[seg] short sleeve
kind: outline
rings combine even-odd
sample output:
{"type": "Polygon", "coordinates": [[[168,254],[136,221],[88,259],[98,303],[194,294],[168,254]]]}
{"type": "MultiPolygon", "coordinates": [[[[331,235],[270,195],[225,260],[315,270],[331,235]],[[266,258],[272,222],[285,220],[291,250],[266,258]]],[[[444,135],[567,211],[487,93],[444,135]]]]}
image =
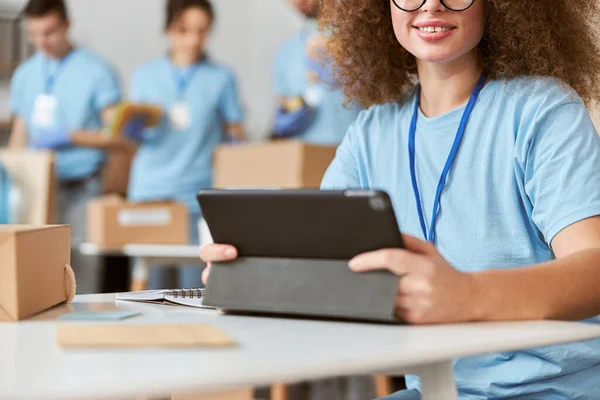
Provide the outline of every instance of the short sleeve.
{"type": "Polygon", "coordinates": [[[226,81],[221,94],[219,102],[219,107],[222,118],[227,123],[241,123],[243,119],[243,109],[240,100],[236,79],[233,73],[229,73],[227,76],[226,81]]]}
{"type": "Polygon", "coordinates": [[[359,151],[356,136],[357,132],[360,128],[359,120],[349,127],[349,129],[344,139],[338,148],[334,159],[325,174],[321,185],[321,189],[328,190],[360,189],[361,187],[359,172],[359,163],[356,155],[359,151]]]}
{"type": "Polygon", "coordinates": [[[100,112],[106,108],[121,101],[122,93],[120,83],[116,73],[111,67],[103,66],[98,73],[96,91],[94,98],[94,106],[96,110],[100,112]]]}
{"type": "Polygon", "coordinates": [[[547,243],[551,243],[555,236],[565,228],[581,220],[600,215],[600,139],[594,127],[588,111],[582,102],[573,102],[560,105],[546,113],[530,131],[530,137],[527,141],[527,149],[524,169],[524,187],[532,205],[532,219],[544,237],[547,243]]]}

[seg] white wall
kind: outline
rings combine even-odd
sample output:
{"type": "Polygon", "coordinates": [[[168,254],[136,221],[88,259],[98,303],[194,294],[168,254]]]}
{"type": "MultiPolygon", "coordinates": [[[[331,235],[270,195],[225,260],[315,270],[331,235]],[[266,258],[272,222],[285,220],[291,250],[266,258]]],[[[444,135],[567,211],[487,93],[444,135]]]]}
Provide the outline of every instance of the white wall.
{"type": "MultiPolygon", "coordinates": [[[[209,51],[213,58],[230,66],[236,71],[239,80],[242,97],[247,109],[246,125],[250,135],[255,138],[264,137],[270,127],[274,106],[274,99],[272,79],[272,62],[275,52],[282,42],[299,29],[302,23],[301,18],[289,8],[285,0],[213,0],[217,13],[217,23],[209,51]]],[[[162,32],[164,21],[164,0],[69,0],[73,26],[73,39],[78,43],[101,53],[118,68],[127,89],[132,71],[147,60],[165,53],[166,45],[162,32]]]]}

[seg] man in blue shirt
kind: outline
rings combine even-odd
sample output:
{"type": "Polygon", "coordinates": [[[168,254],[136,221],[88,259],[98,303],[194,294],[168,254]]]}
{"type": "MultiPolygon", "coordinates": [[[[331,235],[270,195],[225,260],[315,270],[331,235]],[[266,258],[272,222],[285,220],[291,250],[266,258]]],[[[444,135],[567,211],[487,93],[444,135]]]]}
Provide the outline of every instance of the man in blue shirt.
{"type": "Polygon", "coordinates": [[[305,27],[284,44],[277,54],[274,65],[274,73],[276,92],[279,98],[279,107],[276,114],[274,130],[274,137],[296,138],[313,144],[336,145],[340,144],[348,128],[360,111],[358,107],[346,107],[344,94],[336,87],[334,69],[331,61],[326,54],[325,41],[318,28],[316,20],[319,8],[317,0],[290,0],[291,4],[306,17],[305,27]]]}
{"type": "MultiPolygon", "coordinates": [[[[101,194],[99,173],[104,161],[104,153],[98,147],[103,147],[102,126],[109,123],[115,106],[121,99],[121,89],[113,68],[98,56],[84,49],[74,47],[68,37],[70,25],[68,13],[64,0],[30,0],[24,11],[29,39],[38,52],[19,67],[12,78],[10,103],[14,119],[9,146],[13,148],[28,147],[38,149],[55,150],[57,176],[59,181],[58,202],[58,222],[71,225],[73,245],[85,240],[86,224],[86,204],[89,199],[101,194]]],[[[88,260],[80,258],[79,252],[73,252],[72,257],[80,283],[84,283],[82,292],[96,290],[91,284],[94,280],[85,276],[93,272],[88,260]]]]}

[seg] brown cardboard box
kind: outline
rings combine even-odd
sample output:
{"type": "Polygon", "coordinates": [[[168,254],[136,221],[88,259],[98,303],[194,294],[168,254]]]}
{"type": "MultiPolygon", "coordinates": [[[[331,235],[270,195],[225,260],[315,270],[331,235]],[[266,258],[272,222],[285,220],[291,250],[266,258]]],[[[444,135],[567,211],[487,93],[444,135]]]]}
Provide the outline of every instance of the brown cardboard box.
{"type": "Polygon", "coordinates": [[[215,153],[215,166],[214,187],[219,188],[280,188],[284,189],[319,188],[324,174],[335,155],[336,147],[312,145],[305,144],[298,141],[289,141],[285,140],[258,144],[238,145],[224,145],[218,148],[215,153]]]}
{"type": "Polygon", "coordinates": [[[67,289],[65,281],[65,265],[70,265],[70,226],[54,226],[38,227],[22,225],[0,225],[0,321],[12,321],[25,319],[61,303],[67,301],[67,289]]]}
{"type": "Polygon", "coordinates": [[[25,220],[17,222],[21,223],[35,225],[44,225],[56,223],[57,201],[57,183],[54,168],[54,155],[50,152],[27,150],[4,150],[0,152],[0,160],[7,169],[10,175],[24,192],[27,202],[25,220]]]}
{"type": "Polygon", "coordinates": [[[131,165],[136,153],[136,148],[132,146],[121,150],[108,152],[107,153],[107,158],[102,173],[102,178],[103,194],[118,194],[123,196],[127,196],[131,165]]]}
{"type": "Polygon", "coordinates": [[[88,240],[105,248],[119,248],[128,244],[145,244],[182,245],[188,243],[188,214],[186,205],[172,202],[132,204],[117,195],[111,195],[92,200],[88,205],[88,240]]]}

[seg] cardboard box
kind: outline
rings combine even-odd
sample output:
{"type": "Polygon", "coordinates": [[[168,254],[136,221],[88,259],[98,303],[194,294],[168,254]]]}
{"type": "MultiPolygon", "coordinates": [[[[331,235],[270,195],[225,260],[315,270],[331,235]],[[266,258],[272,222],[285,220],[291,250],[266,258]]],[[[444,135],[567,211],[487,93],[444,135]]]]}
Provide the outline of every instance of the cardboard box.
{"type": "Polygon", "coordinates": [[[188,211],[185,205],[173,202],[149,203],[142,203],[136,204],[128,202],[119,196],[111,195],[90,201],[88,205],[88,240],[93,243],[106,248],[119,248],[128,244],[146,244],[183,245],[188,243],[188,211]]]}
{"type": "Polygon", "coordinates": [[[127,194],[129,182],[131,166],[136,153],[136,148],[133,146],[117,151],[107,152],[107,158],[102,173],[102,185],[104,194],[116,194],[126,196],[127,194]]]}
{"type": "Polygon", "coordinates": [[[57,180],[55,175],[54,158],[52,152],[27,150],[2,150],[0,154],[0,160],[18,186],[23,190],[26,203],[26,211],[23,219],[18,223],[42,226],[56,223],[57,205],[57,180]]]}
{"type": "Polygon", "coordinates": [[[67,297],[67,287],[65,281],[65,265],[70,265],[70,226],[53,226],[39,227],[20,225],[0,225],[0,321],[13,321],[25,319],[66,301],[67,297]]]}
{"type": "Polygon", "coordinates": [[[312,145],[306,144],[299,141],[285,141],[284,140],[258,144],[238,145],[225,145],[218,148],[215,153],[214,160],[214,187],[219,188],[279,188],[286,189],[319,188],[324,174],[335,156],[336,147],[312,145]]]}

